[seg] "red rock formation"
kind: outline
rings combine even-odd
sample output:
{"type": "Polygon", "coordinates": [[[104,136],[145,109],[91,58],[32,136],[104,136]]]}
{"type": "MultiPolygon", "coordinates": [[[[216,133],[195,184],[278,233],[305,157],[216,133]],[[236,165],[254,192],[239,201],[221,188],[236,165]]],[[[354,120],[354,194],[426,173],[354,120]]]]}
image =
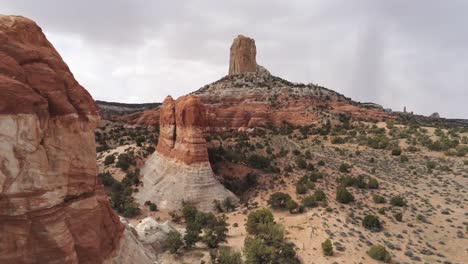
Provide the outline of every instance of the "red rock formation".
{"type": "Polygon", "coordinates": [[[175,101],[168,95],[160,109],[160,135],[157,150],[161,154],[171,158],[174,158],[188,164],[196,162],[203,162],[208,161],[208,156],[206,143],[203,132],[207,125],[206,116],[206,110],[200,99],[194,96],[184,96],[179,98],[175,101]]]}
{"type": "Polygon", "coordinates": [[[213,211],[212,201],[216,199],[221,201],[228,197],[235,203],[238,199],[232,193],[224,188],[217,180],[211,168],[208,158],[207,145],[203,133],[207,126],[206,110],[199,98],[190,95],[181,97],[175,101],[169,95],[164,101],[160,109],[160,134],[157,149],[147,161],[141,170],[143,177],[143,186],[136,195],[138,202],[142,204],[149,200],[156,203],[159,208],[172,209],[180,209],[183,201],[193,203],[202,210],[213,211]]]}
{"type": "Polygon", "coordinates": [[[229,75],[233,75],[238,74],[249,72],[254,72],[257,70],[256,55],[256,51],[255,40],[241,35],[239,35],[233,42],[230,49],[230,54],[229,75]]]}
{"type": "MultiPolygon", "coordinates": [[[[356,119],[373,120],[380,121],[394,117],[380,108],[367,107],[326,88],[311,84],[300,84],[292,83],[272,75],[262,67],[257,65],[255,59],[256,53],[255,40],[240,35],[234,41],[231,47],[229,75],[192,93],[198,97],[206,107],[207,115],[207,122],[210,129],[215,130],[248,127],[255,127],[269,123],[275,126],[281,126],[285,122],[294,125],[322,124],[328,121],[335,122],[339,119],[340,114],[346,114],[356,119]]],[[[158,126],[159,109],[152,109],[143,112],[121,117],[120,120],[133,124],[158,126]]]]}
{"type": "Polygon", "coordinates": [[[29,19],[15,16],[0,16],[0,233],[0,263],[101,263],[117,255],[124,228],[118,217],[111,209],[101,185],[97,182],[96,157],[94,132],[98,119],[97,108],[94,101],[87,91],[76,81],[67,66],[36,24],[29,19]]]}

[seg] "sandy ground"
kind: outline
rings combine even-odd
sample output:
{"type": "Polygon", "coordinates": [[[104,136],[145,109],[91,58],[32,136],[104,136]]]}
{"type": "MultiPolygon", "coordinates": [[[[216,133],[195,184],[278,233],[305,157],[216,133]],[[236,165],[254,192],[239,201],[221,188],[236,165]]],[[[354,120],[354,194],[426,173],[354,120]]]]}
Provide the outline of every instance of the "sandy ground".
{"type": "MultiPolygon", "coordinates": [[[[399,156],[392,156],[388,150],[376,150],[354,144],[333,145],[321,138],[322,144],[315,144],[316,135],[302,140],[279,135],[266,139],[256,139],[252,141],[269,142],[276,153],[282,147],[301,151],[310,150],[312,154],[311,162],[322,172],[326,174],[325,179],[317,181],[315,189],[320,189],[326,193],[330,212],[321,206],[309,209],[304,214],[291,214],[286,211],[273,211],[276,221],[285,227],[288,240],[294,242],[297,248],[297,254],[303,263],[376,263],[365,253],[372,244],[383,244],[392,255],[392,263],[467,263],[468,255],[468,210],[468,164],[468,158],[449,157],[440,152],[434,152],[425,150],[413,153],[405,152],[410,161],[402,163],[399,156]],[[362,174],[370,175],[379,181],[380,188],[376,190],[360,189],[353,187],[347,187],[357,201],[348,205],[338,204],[335,199],[336,178],[345,174],[339,172],[338,168],[345,161],[353,166],[349,175],[356,176],[362,174]],[[362,220],[366,214],[375,214],[383,223],[383,231],[373,233],[362,226],[362,220]],[[321,243],[329,237],[334,245],[334,254],[330,257],[324,257],[321,248],[321,243]],[[388,200],[395,195],[402,195],[409,202],[407,207],[392,207],[388,200]],[[427,161],[432,161],[441,166],[449,166],[450,172],[437,168],[429,172],[426,166],[427,161]],[[372,199],[373,194],[382,195],[387,200],[386,204],[375,204],[372,199]],[[394,212],[403,212],[403,222],[397,222],[393,217],[394,212]],[[378,214],[379,208],[386,208],[385,214],[378,214]],[[417,219],[417,215],[423,215],[426,220],[422,221],[417,219]],[[316,165],[319,160],[324,160],[325,166],[316,165]],[[357,149],[361,154],[355,154],[357,149]]],[[[228,213],[229,233],[227,245],[237,250],[242,250],[246,235],[245,224],[247,214],[255,208],[240,207],[234,212],[228,213]]],[[[271,193],[278,191],[287,192],[298,202],[301,197],[296,196],[294,184],[306,171],[296,170],[288,177],[283,177],[285,184],[274,183],[272,188],[259,188],[257,194],[249,201],[251,205],[258,202],[258,208],[267,207],[266,201],[271,193]]],[[[200,242],[195,249],[184,251],[178,256],[172,256],[166,253],[161,256],[162,263],[199,263],[203,260],[209,263],[208,250],[200,242]]],[[[129,221],[135,225],[144,217],[149,215],[160,221],[170,220],[169,211],[150,212],[143,207],[143,214],[129,221]]],[[[291,153],[286,157],[278,160],[277,166],[282,167],[295,162],[291,153]]],[[[107,155],[115,152],[120,153],[126,149],[124,145],[98,158],[98,164],[107,155]]],[[[233,176],[239,176],[249,170],[243,167],[242,173],[232,173],[233,176]]],[[[433,136],[434,128],[428,128],[429,134],[433,136]]],[[[378,127],[385,127],[386,123],[379,123],[378,127]]],[[[405,147],[403,139],[399,146],[405,147]]],[[[180,230],[183,225],[175,224],[180,230]]]]}

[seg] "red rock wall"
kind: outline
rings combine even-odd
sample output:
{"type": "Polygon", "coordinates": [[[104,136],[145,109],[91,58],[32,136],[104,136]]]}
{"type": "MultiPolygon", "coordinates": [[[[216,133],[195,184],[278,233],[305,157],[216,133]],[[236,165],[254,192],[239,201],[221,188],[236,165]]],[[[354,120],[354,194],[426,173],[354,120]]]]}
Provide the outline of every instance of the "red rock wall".
{"type": "Polygon", "coordinates": [[[189,95],[180,97],[175,102],[169,95],[164,101],[160,109],[160,135],[157,148],[158,152],[165,156],[177,159],[188,164],[199,162],[208,161],[207,145],[203,133],[207,125],[206,114],[206,110],[200,99],[194,96],[189,95]]]}
{"type": "Polygon", "coordinates": [[[0,16],[0,196],[0,263],[100,263],[112,256],[118,248],[124,227],[110,207],[101,185],[97,183],[96,157],[94,137],[94,130],[98,120],[97,107],[91,96],[74,78],[67,66],[36,24],[29,19],[13,16],[0,16]]]}

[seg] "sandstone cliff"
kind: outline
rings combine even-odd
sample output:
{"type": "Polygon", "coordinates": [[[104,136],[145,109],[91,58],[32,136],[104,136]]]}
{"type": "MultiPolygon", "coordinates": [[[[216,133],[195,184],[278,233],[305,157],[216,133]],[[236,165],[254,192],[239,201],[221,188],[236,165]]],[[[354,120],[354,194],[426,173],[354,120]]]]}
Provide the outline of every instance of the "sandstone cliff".
{"type": "Polygon", "coordinates": [[[141,171],[143,178],[143,186],[136,195],[138,201],[142,204],[148,200],[157,204],[159,208],[178,209],[182,207],[182,201],[191,202],[201,209],[207,211],[213,210],[213,199],[222,200],[228,197],[234,201],[238,201],[234,194],[224,188],[218,181],[212,171],[208,158],[207,146],[203,134],[206,127],[206,110],[200,100],[194,96],[183,96],[175,101],[169,96],[164,101],[160,109],[160,135],[157,150],[146,162],[141,171]]]}
{"type": "MultiPolygon", "coordinates": [[[[98,120],[97,108],[91,96],[74,78],[67,66],[36,24],[29,19],[13,16],[0,16],[0,199],[0,263],[101,263],[105,261],[117,263],[113,259],[120,254],[122,240],[127,241],[124,226],[110,207],[101,185],[97,183],[96,172],[96,157],[94,137],[94,130],[98,120]]],[[[151,259],[145,257],[141,263],[149,263],[151,259]]]]}

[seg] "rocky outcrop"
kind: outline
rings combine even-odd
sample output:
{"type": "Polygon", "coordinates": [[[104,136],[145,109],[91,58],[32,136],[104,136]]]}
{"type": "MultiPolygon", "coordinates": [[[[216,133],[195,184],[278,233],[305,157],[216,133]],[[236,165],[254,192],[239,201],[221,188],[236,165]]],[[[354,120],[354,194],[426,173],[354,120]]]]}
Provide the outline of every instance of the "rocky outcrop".
{"type": "MultiPolygon", "coordinates": [[[[29,19],[15,16],[0,16],[0,196],[0,263],[100,263],[111,260],[119,254],[125,228],[110,207],[104,192],[96,177],[96,155],[94,137],[94,130],[99,119],[95,102],[89,94],[74,78],[67,66],[36,24],[29,19]]],[[[148,263],[151,259],[144,259],[142,263],[148,263]]]]}
{"type": "Polygon", "coordinates": [[[160,252],[164,250],[165,246],[165,242],[168,236],[171,231],[176,231],[176,229],[170,225],[168,221],[163,223],[159,223],[151,217],[147,217],[142,219],[135,229],[138,235],[140,241],[144,244],[150,247],[152,251],[160,252]]]}
{"type": "Polygon", "coordinates": [[[155,202],[160,208],[173,209],[180,209],[183,201],[195,204],[202,210],[209,211],[213,210],[213,199],[222,200],[228,197],[237,202],[236,196],[222,186],[215,177],[209,162],[206,142],[203,133],[206,127],[206,108],[196,96],[183,96],[175,101],[169,96],[164,101],[160,109],[160,134],[157,148],[155,152],[146,162],[141,171],[143,178],[143,186],[136,195],[137,200],[142,204],[146,201],[155,202]]]}
{"type": "Polygon", "coordinates": [[[257,72],[256,53],[256,48],[254,39],[239,35],[233,42],[230,49],[230,54],[229,75],[234,75],[249,72],[257,72]]]}
{"type": "MultiPolygon", "coordinates": [[[[299,126],[315,124],[319,125],[329,121],[333,124],[339,122],[341,115],[350,116],[354,119],[379,121],[396,118],[391,113],[387,113],[382,107],[369,107],[369,105],[357,103],[346,97],[329,89],[313,84],[293,83],[270,74],[268,70],[258,65],[255,60],[256,53],[254,40],[240,35],[234,41],[231,47],[229,74],[219,80],[207,85],[192,93],[201,99],[206,107],[208,113],[207,118],[208,127],[213,130],[253,127],[269,124],[276,126],[281,126],[286,122],[293,125],[299,126]]],[[[121,117],[120,120],[133,124],[156,126],[159,121],[159,109],[152,109],[146,111],[121,117]]]]}

